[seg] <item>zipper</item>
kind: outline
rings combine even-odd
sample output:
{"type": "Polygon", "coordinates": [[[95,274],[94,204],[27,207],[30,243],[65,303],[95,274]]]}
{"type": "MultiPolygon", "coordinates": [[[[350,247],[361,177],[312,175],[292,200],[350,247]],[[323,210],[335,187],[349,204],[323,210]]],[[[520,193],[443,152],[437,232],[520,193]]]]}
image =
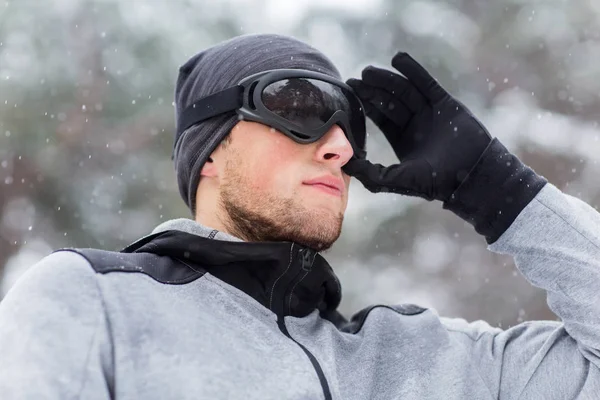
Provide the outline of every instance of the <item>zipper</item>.
{"type": "MultiPolygon", "coordinates": [[[[331,392],[323,371],[317,360],[309,350],[300,343],[291,337],[284,323],[284,317],[282,316],[277,322],[279,328],[283,334],[298,345],[305,353],[311,362],[318,376],[324,394],[325,400],[332,400],[331,392]]],[[[300,256],[301,266],[302,271],[301,270],[298,275],[304,275],[311,270],[313,265],[316,254],[314,251],[308,248],[300,248],[298,255],[300,256]],[[301,272],[306,271],[305,273],[301,272]]],[[[292,287],[295,283],[296,279],[289,283],[292,287]]]]}
{"type": "Polygon", "coordinates": [[[304,248],[303,250],[302,247],[299,251],[300,255],[301,253],[302,269],[306,271],[310,271],[312,268],[316,254],[315,252],[308,248],[304,248]]]}

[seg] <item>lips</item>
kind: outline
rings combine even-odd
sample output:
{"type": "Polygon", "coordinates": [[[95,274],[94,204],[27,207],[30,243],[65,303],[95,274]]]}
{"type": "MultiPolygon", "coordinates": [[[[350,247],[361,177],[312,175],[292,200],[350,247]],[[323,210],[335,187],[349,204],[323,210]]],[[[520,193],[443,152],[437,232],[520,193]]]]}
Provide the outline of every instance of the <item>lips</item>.
{"type": "Polygon", "coordinates": [[[325,175],[302,182],[308,185],[313,185],[325,189],[329,189],[329,191],[337,191],[341,195],[344,191],[345,185],[343,180],[332,175],[325,175]]]}

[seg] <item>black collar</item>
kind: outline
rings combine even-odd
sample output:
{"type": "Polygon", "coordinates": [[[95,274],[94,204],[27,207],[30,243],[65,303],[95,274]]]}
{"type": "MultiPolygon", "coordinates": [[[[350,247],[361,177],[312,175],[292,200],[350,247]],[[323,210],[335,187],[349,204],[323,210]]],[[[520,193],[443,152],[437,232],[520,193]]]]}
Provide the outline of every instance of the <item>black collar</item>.
{"type": "Polygon", "coordinates": [[[289,315],[302,318],[318,308],[323,316],[333,315],[341,300],[341,289],[339,281],[331,267],[323,257],[312,249],[289,242],[239,242],[215,240],[176,230],[170,230],[151,235],[141,239],[121,251],[127,253],[151,253],[161,256],[167,256],[177,262],[200,272],[206,272],[241,290],[280,317],[289,315]]]}

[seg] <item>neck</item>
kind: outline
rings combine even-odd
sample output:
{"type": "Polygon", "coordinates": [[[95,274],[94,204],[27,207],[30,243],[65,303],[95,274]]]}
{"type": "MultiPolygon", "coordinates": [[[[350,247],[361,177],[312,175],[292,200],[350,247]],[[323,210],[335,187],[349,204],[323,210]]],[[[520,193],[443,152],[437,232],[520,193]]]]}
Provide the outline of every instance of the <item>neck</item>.
{"type": "Polygon", "coordinates": [[[199,191],[196,201],[196,211],[194,219],[199,224],[239,238],[243,240],[238,232],[232,232],[226,221],[228,217],[227,213],[223,210],[218,201],[218,196],[201,196],[199,191]]]}
{"type": "Polygon", "coordinates": [[[225,233],[231,234],[233,233],[229,232],[226,226],[222,221],[222,220],[219,216],[220,213],[215,209],[204,208],[202,205],[201,208],[196,210],[195,221],[201,225],[212,228],[225,233]]]}

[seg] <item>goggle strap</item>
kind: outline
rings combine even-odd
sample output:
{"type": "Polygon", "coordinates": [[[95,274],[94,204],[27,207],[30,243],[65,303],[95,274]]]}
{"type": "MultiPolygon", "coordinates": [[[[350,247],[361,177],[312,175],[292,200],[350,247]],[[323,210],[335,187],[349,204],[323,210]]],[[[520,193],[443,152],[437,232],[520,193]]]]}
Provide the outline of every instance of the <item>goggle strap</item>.
{"type": "Polygon", "coordinates": [[[179,118],[176,141],[183,132],[190,127],[198,123],[218,115],[240,108],[243,104],[243,99],[242,97],[244,90],[243,86],[237,85],[202,98],[195,102],[184,110],[179,118]]]}

